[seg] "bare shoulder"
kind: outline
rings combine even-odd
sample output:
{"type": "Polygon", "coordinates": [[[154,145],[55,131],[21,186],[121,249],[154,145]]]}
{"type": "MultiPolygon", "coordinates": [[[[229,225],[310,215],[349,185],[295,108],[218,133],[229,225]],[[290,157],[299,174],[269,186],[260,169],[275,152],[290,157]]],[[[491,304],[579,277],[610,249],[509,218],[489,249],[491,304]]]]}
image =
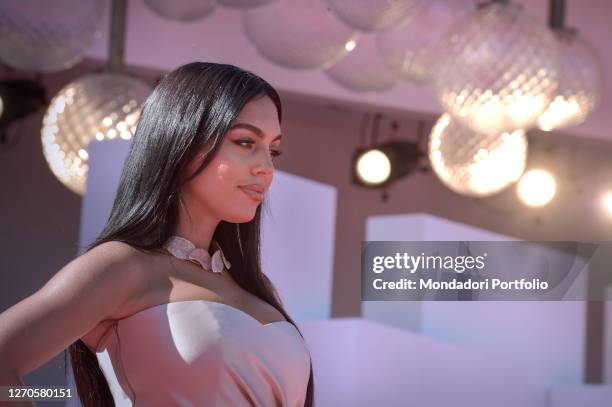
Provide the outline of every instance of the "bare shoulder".
{"type": "Polygon", "coordinates": [[[158,284],[154,264],[154,255],[148,251],[142,250],[123,242],[117,241],[110,241],[99,245],[82,255],[81,261],[93,265],[88,269],[96,271],[90,278],[99,279],[116,288],[108,293],[115,296],[120,292],[124,300],[119,303],[94,327],[81,338],[92,350],[96,349],[98,343],[115,321],[130,315],[140,309],[152,291],[158,284]]]}
{"type": "Polygon", "coordinates": [[[101,244],[82,254],[69,263],[63,268],[44,286],[43,290],[51,289],[55,285],[62,283],[64,279],[70,279],[75,283],[88,281],[88,285],[94,286],[99,282],[107,286],[113,286],[115,291],[134,290],[133,294],[137,294],[139,290],[147,286],[146,263],[147,256],[146,252],[120,241],[110,241],[101,244]]]}
{"type": "Polygon", "coordinates": [[[39,366],[102,323],[144,296],[153,284],[147,265],[149,257],[146,252],[121,242],[111,241],[99,245],[74,259],[58,271],[42,288],[0,314],[0,364],[8,366],[20,374],[25,374],[39,366]]]}

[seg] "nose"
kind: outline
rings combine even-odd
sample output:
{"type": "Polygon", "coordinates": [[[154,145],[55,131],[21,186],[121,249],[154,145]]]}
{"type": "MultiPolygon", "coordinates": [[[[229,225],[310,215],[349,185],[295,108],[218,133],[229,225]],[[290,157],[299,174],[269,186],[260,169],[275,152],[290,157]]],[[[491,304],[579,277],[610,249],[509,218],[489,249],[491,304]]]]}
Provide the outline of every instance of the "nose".
{"type": "Polygon", "coordinates": [[[272,160],[272,158],[269,152],[259,155],[257,160],[252,169],[254,175],[265,176],[272,175],[274,170],[274,166],[272,160]]]}

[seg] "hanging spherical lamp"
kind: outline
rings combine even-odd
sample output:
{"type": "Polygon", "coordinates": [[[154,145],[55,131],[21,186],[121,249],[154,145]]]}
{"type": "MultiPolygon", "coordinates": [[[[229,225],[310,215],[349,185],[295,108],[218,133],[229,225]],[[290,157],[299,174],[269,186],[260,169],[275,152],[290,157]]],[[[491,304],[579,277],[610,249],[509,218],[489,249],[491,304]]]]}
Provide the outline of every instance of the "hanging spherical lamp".
{"type": "Polygon", "coordinates": [[[560,73],[560,64],[556,40],[547,28],[522,12],[520,6],[497,1],[488,4],[458,22],[442,40],[437,50],[437,68],[434,77],[434,82],[438,99],[445,110],[462,123],[474,131],[492,134],[498,134],[532,126],[554,97],[560,73]]]}
{"type": "Polygon", "coordinates": [[[267,4],[275,0],[217,0],[219,4],[227,7],[240,8],[248,8],[257,7],[262,5],[267,4]]]}
{"type": "Polygon", "coordinates": [[[380,54],[387,65],[403,79],[421,85],[427,84],[432,81],[433,69],[437,65],[436,57],[436,47],[439,41],[454,23],[475,10],[475,6],[472,0],[456,0],[452,1],[436,0],[429,0],[416,7],[412,16],[399,25],[383,32],[377,33],[377,44],[380,54]]]}
{"type": "Polygon", "coordinates": [[[243,25],[246,35],[262,56],[279,65],[290,68],[299,69],[324,69],[334,64],[354,47],[357,34],[354,30],[337,20],[333,14],[328,9],[324,0],[313,0],[296,2],[289,0],[277,0],[269,4],[243,11],[243,25]]]}
{"type": "Polygon", "coordinates": [[[603,84],[603,70],[599,56],[592,46],[573,30],[566,29],[564,30],[554,31],[561,51],[562,71],[556,95],[544,113],[538,117],[538,127],[543,130],[548,131],[556,128],[576,125],[583,122],[593,110],[599,101],[603,84]]]}
{"type": "Polygon", "coordinates": [[[384,91],[393,87],[399,80],[399,75],[386,65],[378,51],[373,34],[361,34],[357,40],[355,48],[332,66],[324,71],[328,76],[337,83],[348,89],[361,92],[384,91]]]}
{"type": "Polygon", "coordinates": [[[182,22],[192,22],[203,18],[213,13],[216,7],[217,0],[175,0],[171,1],[165,0],[144,0],[145,4],[155,13],[159,16],[165,19],[174,20],[182,22]]]}
{"type": "Polygon", "coordinates": [[[425,0],[397,0],[393,1],[385,0],[328,0],[329,6],[341,21],[358,30],[369,32],[385,30],[390,28],[400,23],[410,16],[418,4],[425,0]]]}
{"type": "Polygon", "coordinates": [[[140,113],[141,105],[150,92],[150,88],[142,82],[126,75],[115,73],[98,73],[82,77],[66,85],[52,100],[44,116],[41,134],[44,155],[54,175],[72,191],[81,195],[85,192],[88,169],[88,156],[87,147],[94,138],[100,141],[107,139],[122,138],[128,140],[133,136],[140,113]]]}
{"type": "Polygon", "coordinates": [[[0,60],[7,65],[20,70],[40,72],[54,72],[69,68],[82,60],[87,49],[95,39],[100,36],[100,21],[104,3],[97,0],[56,0],[52,1],[26,0],[1,0],[0,5],[0,60]]]}
{"type": "Polygon", "coordinates": [[[482,197],[494,194],[502,190],[519,179],[525,168],[527,156],[527,139],[524,130],[518,130],[512,133],[503,133],[499,135],[491,135],[483,133],[476,133],[452,119],[450,115],[445,113],[438,120],[431,132],[428,147],[429,160],[436,175],[447,187],[456,192],[464,195],[482,197]]]}

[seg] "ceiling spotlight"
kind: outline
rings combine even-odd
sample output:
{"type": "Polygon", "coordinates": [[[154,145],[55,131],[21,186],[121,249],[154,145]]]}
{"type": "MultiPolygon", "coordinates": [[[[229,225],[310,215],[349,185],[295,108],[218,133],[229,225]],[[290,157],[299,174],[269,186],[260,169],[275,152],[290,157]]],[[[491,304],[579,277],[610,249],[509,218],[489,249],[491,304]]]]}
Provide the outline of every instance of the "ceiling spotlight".
{"type": "Polygon", "coordinates": [[[423,154],[419,151],[417,143],[413,141],[391,141],[386,143],[373,146],[369,148],[358,148],[353,155],[352,164],[352,179],[354,184],[366,187],[372,187],[376,188],[388,186],[391,183],[405,176],[414,170],[417,166],[419,157],[423,154]]]}
{"type": "Polygon", "coordinates": [[[556,182],[553,176],[547,171],[539,169],[533,169],[526,172],[521,178],[518,184],[517,191],[519,197],[527,206],[538,207],[548,204],[555,195],[556,191],[556,182]]]}
{"type": "Polygon", "coordinates": [[[371,149],[360,155],[356,162],[357,170],[357,175],[362,182],[369,184],[379,184],[386,181],[391,174],[391,163],[388,157],[381,151],[377,149],[371,149]]]}
{"type": "Polygon", "coordinates": [[[31,80],[18,79],[20,80],[10,80],[0,81],[0,130],[12,122],[18,120],[35,111],[45,104],[45,90],[40,82],[31,80]]]}

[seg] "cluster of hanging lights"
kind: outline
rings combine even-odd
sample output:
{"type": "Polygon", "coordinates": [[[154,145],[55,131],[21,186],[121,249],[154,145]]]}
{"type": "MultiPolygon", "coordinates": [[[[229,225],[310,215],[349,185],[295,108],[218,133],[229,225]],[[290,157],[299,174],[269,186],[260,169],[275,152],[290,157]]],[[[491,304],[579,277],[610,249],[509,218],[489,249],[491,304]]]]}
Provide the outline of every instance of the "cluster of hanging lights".
{"type": "MultiPolygon", "coordinates": [[[[549,27],[545,27],[524,13],[522,7],[507,0],[491,0],[473,9],[463,2],[443,2],[434,0],[425,4],[417,1],[396,4],[396,9],[378,10],[371,4],[371,15],[378,16],[380,21],[365,24],[363,15],[354,10],[341,18],[349,23],[354,19],[353,27],[363,32],[358,36],[356,54],[364,35],[369,35],[386,21],[392,21],[393,11],[414,14],[399,25],[388,23],[386,30],[376,32],[376,47],[387,68],[403,79],[419,84],[431,84],[445,112],[434,125],[430,134],[427,153],[433,171],[445,186],[458,193],[469,196],[484,197],[497,193],[520,180],[517,190],[520,199],[529,206],[543,206],[555,196],[556,186],[553,175],[541,169],[528,172],[521,178],[527,167],[528,142],[526,132],[530,127],[547,131],[583,122],[597,104],[602,83],[602,70],[597,53],[577,32],[564,26],[565,1],[551,0],[549,27]],[[452,24],[444,30],[434,30],[433,18],[452,24]]],[[[369,151],[361,151],[361,166],[353,169],[366,180],[371,173],[367,186],[385,186],[389,181],[377,173],[391,173],[393,160],[376,145],[369,151]]],[[[339,69],[350,54],[326,71],[337,82],[355,90],[385,90],[394,84],[393,79],[385,79],[388,73],[382,68],[374,79],[358,81],[358,75],[351,71],[339,69]]],[[[377,61],[366,63],[362,56],[355,55],[354,60],[365,78],[373,77],[362,73],[377,61]]],[[[341,1],[331,2],[335,13],[343,13],[341,1]]],[[[366,36],[365,47],[372,48],[370,38],[366,36]]]]}
{"type": "MultiPolygon", "coordinates": [[[[475,6],[472,1],[415,0],[352,2],[341,0],[327,0],[328,6],[338,19],[356,31],[342,33],[339,25],[327,32],[306,30],[296,21],[288,21],[290,35],[276,41],[290,41],[286,47],[302,57],[313,54],[314,48],[325,62],[317,64],[333,81],[353,91],[374,92],[388,90],[402,80],[432,87],[445,112],[431,129],[427,152],[432,169],[441,182],[450,189],[465,196],[484,197],[500,192],[520,180],[527,168],[528,145],[527,130],[537,128],[547,131],[583,122],[597,104],[602,83],[602,70],[597,53],[576,31],[564,26],[565,0],[551,0],[549,26],[544,26],[524,12],[521,6],[508,0],[490,0],[475,6]],[[337,54],[323,52],[321,37],[332,37],[335,32],[337,54]],[[296,33],[311,35],[313,50],[298,46],[296,33]]],[[[398,149],[380,144],[357,149],[353,161],[353,181],[363,186],[383,188],[400,177],[398,149]]],[[[529,206],[543,206],[554,197],[556,189],[554,176],[538,168],[517,187],[518,196],[529,206]]],[[[278,2],[246,13],[245,22],[249,36],[262,55],[278,63],[279,58],[270,56],[261,35],[270,29],[260,22],[279,13],[284,3],[278,2]]],[[[319,5],[318,18],[322,18],[321,1],[313,1],[309,6],[312,12],[319,5]]],[[[299,68],[298,64],[285,61],[284,66],[299,68]]],[[[412,154],[403,158],[407,162],[415,162],[412,154]]],[[[292,55],[281,48],[281,55],[292,55]]]]}
{"type": "MultiPolygon", "coordinates": [[[[144,0],[149,9],[160,17],[183,22],[191,22],[210,15],[218,5],[242,9],[242,23],[245,34],[262,57],[285,68],[305,70],[320,69],[337,84],[353,91],[366,92],[387,91],[402,81],[431,86],[445,112],[432,128],[426,153],[435,174],[451,190],[468,196],[483,197],[497,193],[520,179],[526,167],[528,149],[526,131],[534,127],[547,131],[582,123],[598,103],[602,86],[602,69],[597,53],[578,32],[564,26],[565,0],[551,0],[549,27],[545,27],[525,14],[520,6],[508,0],[492,0],[476,5],[474,0],[367,0],[314,0],[294,2],[279,0],[188,0],[170,5],[158,0],[144,0]]],[[[129,139],[134,133],[141,104],[150,90],[145,84],[114,69],[101,73],[88,75],[69,84],[53,98],[46,113],[41,133],[44,154],[54,174],[73,191],[82,194],[85,189],[89,141],[119,138],[129,139]]],[[[71,38],[57,43],[43,43],[54,52],[24,52],[36,48],[22,42],[41,32],[38,22],[28,20],[30,1],[7,0],[0,8],[0,29],[4,34],[0,59],[22,69],[36,66],[43,71],[51,71],[70,66],[81,59],[85,48],[99,33],[100,4],[94,0],[83,0],[77,9],[79,17],[67,22],[60,12],[52,16],[54,33],[43,38],[71,38]],[[39,54],[53,56],[48,61],[37,58],[39,54]]],[[[354,168],[359,183],[370,187],[385,186],[409,170],[398,170],[403,147],[393,143],[380,144],[358,152],[360,168],[354,168]]],[[[417,151],[410,147],[406,161],[414,162],[417,151]]],[[[68,6],[69,0],[58,0],[57,11],[68,6]]]]}
{"type": "Polygon", "coordinates": [[[527,145],[525,130],[536,127],[546,131],[583,122],[597,104],[602,83],[602,70],[596,52],[577,32],[564,26],[564,0],[552,0],[551,4],[549,28],[542,26],[524,14],[520,7],[507,1],[490,1],[457,23],[440,42],[437,48],[439,67],[432,80],[439,101],[445,111],[431,131],[428,153],[433,170],[441,181],[452,190],[465,195],[483,197],[497,193],[520,179],[517,190],[520,199],[528,206],[543,206],[555,196],[556,186],[553,175],[541,169],[530,171],[521,178],[526,167],[527,145]]]}

